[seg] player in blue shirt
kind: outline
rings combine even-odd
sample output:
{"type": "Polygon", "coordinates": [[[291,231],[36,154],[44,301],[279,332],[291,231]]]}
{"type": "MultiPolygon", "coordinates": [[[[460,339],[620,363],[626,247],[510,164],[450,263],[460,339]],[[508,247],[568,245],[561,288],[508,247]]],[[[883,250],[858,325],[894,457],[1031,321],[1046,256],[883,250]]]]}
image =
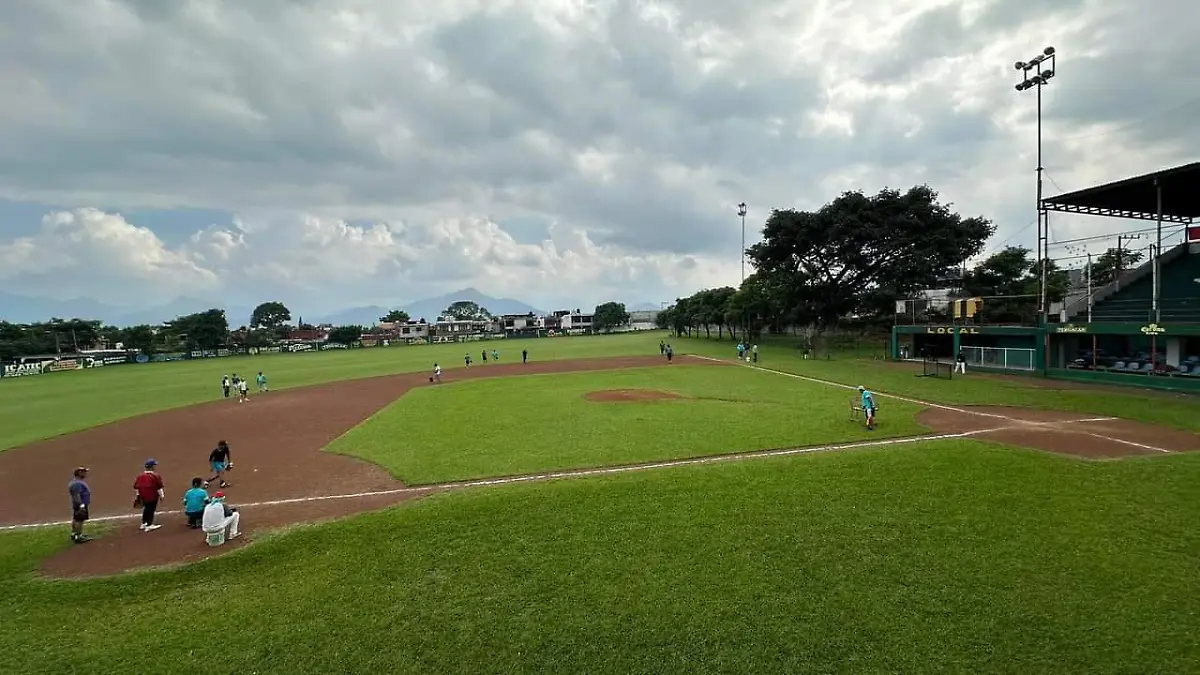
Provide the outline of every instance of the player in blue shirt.
{"type": "Polygon", "coordinates": [[[209,501],[209,495],[203,487],[205,481],[200,476],[192,479],[191,488],[184,495],[182,501],[189,528],[199,529],[204,509],[209,501]]]}
{"type": "Polygon", "coordinates": [[[90,509],[91,493],[86,481],[88,471],[87,467],[78,467],[73,472],[73,477],[68,486],[68,491],[70,495],[72,505],[71,540],[76,543],[84,543],[92,539],[83,533],[84,524],[90,517],[90,509]]]}
{"type": "Polygon", "coordinates": [[[863,410],[866,422],[866,428],[873,431],[875,423],[876,406],[871,392],[860,385],[857,389],[860,393],[861,397],[861,406],[863,410]]]}

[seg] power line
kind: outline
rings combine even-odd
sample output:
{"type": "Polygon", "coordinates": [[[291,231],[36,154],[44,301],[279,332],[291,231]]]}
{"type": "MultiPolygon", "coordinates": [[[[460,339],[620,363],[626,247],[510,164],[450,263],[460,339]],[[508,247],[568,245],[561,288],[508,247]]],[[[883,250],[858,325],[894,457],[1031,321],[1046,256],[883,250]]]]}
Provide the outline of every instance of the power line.
{"type": "MultiPolygon", "coordinates": [[[[1055,247],[1063,246],[1069,244],[1093,241],[1109,240],[1124,236],[1156,232],[1158,228],[1147,228],[1143,229],[1123,231],[1107,234],[1084,237],[1053,242],[1051,245],[1055,247]]],[[[1187,226],[1176,226],[1169,234],[1176,234],[1182,232],[1187,226]]],[[[1168,235],[1168,229],[1164,227],[1164,238],[1168,235]]]]}

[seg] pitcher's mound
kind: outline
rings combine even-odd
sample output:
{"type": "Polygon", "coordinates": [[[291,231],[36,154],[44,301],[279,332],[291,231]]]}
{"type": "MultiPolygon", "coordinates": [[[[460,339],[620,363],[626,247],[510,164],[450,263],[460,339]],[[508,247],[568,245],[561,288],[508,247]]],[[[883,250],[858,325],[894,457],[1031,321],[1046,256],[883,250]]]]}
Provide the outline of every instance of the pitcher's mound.
{"type": "Polygon", "coordinates": [[[677,399],[682,397],[676,394],[664,391],[645,389],[619,389],[590,392],[585,395],[585,399],[590,401],[601,402],[644,401],[656,400],[677,399]]]}

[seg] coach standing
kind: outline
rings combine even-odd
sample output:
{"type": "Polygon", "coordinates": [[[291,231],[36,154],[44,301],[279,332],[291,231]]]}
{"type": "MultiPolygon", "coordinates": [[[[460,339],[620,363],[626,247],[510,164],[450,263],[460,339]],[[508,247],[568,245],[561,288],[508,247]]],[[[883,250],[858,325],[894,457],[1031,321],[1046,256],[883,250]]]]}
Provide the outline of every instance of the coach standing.
{"type": "Polygon", "coordinates": [[[160,475],[156,472],[157,462],[153,459],[148,459],[144,465],[144,471],[136,478],[133,486],[135,493],[135,508],[140,506],[142,510],[142,523],[140,527],[141,531],[146,532],[158,530],[161,526],[154,523],[155,515],[159,501],[165,497],[164,482],[160,475]]]}
{"type": "Polygon", "coordinates": [[[72,504],[72,533],[71,538],[74,543],[84,543],[92,539],[83,534],[84,523],[89,519],[89,512],[91,497],[90,490],[86,482],[88,470],[86,467],[78,467],[73,472],[73,477],[68,486],[72,504]]]}

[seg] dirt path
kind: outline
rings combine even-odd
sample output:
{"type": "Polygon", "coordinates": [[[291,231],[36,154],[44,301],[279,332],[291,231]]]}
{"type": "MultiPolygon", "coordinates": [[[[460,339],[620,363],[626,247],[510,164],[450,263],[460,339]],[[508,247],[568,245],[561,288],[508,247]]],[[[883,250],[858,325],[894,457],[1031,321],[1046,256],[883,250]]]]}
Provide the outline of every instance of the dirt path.
{"type": "Polygon", "coordinates": [[[1133,456],[1167,454],[1200,450],[1200,434],[1116,418],[1092,416],[1086,414],[1007,407],[961,406],[956,409],[942,407],[928,408],[917,415],[917,422],[939,433],[959,433],[972,432],[974,438],[1092,459],[1115,459],[1133,456]]]}
{"type": "MultiPolygon", "coordinates": [[[[374,464],[321,451],[326,445],[414,387],[430,386],[426,372],[342,382],[257,395],[244,405],[225,400],[128,419],[0,453],[0,526],[64,520],[70,516],[66,484],[75,465],[89,466],[94,518],[131,515],[132,483],[147,458],[155,458],[168,488],[163,510],[176,510],[192,476],[206,476],[208,452],[219,438],[230,442],[235,467],[227,493],[230,504],[259,502],[398,489],[403,485],[374,464]]],[[[196,531],[185,529],[183,515],[172,514],[161,517],[162,529],[148,534],[137,531],[136,520],[121,520],[113,532],[87,544],[70,547],[44,562],[43,572],[56,576],[110,574],[138,568],[182,562],[230,550],[233,546],[210,549],[196,531]]],[[[396,503],[412,495],[378,497],[244,508],[246,540],[260,532],[290,524],[343,516],[396,503]]],[[[659,356],[649,356],[477,366],[445,370],[444,381],[547,373],[572,372],[666,365],[659,356]]],[[[682,363],[705,365],[709,362],[681,358],[682,363]]]]}

